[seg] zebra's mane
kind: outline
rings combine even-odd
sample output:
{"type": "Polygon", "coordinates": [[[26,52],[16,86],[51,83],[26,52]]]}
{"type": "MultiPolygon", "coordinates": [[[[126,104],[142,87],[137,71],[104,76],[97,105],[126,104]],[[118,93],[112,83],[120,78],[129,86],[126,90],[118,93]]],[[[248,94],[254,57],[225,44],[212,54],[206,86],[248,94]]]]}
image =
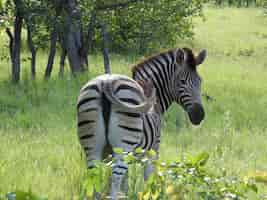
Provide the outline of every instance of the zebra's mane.
{"type": "MultiPolygon", "coordinates": [[[[163,51],[159,53],[147,57],[135,64],[131,67],[132,73],[133,75],[139,68],[143,68],[148,63],[157,58],[161,56],[168,55],[173,59],[175,59],[175,54],[177,50],[177,48],[173,49],[169,49],[165,51],[163,51]]],[[[184,47],[186,48],[182,48],[187,55],[187,63],[190,68],[191,66],[191,69],[196,69],[196,59],[192,50],[188,48],[184,47]]]]}
{"type": "Polygon", "coordinates": [[[169,54],[170,56],[174,56],[174,52],[178,49],[176,48],[174,49],[169,49],[153,55],[147,57],[135,64],[131,67],[131,70],[133,74],[140,68],[144,67],[145,65],[146,64],[159,57],[162,56],[169,54]]]}

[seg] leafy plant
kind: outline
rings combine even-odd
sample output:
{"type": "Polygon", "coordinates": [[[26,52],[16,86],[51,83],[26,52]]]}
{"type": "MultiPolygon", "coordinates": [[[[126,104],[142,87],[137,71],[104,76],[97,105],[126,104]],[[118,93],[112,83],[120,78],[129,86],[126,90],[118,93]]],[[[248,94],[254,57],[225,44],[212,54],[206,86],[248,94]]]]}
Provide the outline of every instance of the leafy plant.
{"type": "MultiPolygon", "coordinates": [[[[253,178],[247,178],[243,180],[236,177],[228,177],[226,172],[224,171],[217,173],[212,172],[206,165],[209,158],[209,154],[205,152],[195,156],[187,155],[187,156],[174,162],[166,163],[158,161],[153,161],[155,165],[155,171],[144,185],[143,189],[139,191],[129,189],[133,193],[138,193],[138,197],[130,193],[129,195],[130,199],[155,200],[174,199],[193,200],[191,199],[204,200],[208,199],[217,200],[225,199],[230,200],[237,200],[248,199],[248,194],[252,192],[256,195],[258,190],[253,178]]],[[[93,197],[94,191],[103,194],[107,193],[108,178],[107,173],[110,169],[110,163],[107,165],[97,163],[96,168],[89,170],[87,177],[84,183],[85,192],[85,196],[90,198],[93,197]]],[[[127,163],[141,167],[146,165],[155,155],[153,151],[147,152],[138,149],[137,152],[125,155],[125,160],[127,163]]],[[[115,152],[123,153],[120,149],[115,152]]],[[[134,175],[138,177],[137,174],[134,175]]]]}
{"type": "Polygon", "coordinates": [[[252,191],[257,192],[257,188],[252,180],[244,182],[235,177],[227,177],[224,173],[218,174],[212,172],[204,165],[207,163],[209,156],[207,153],[202,153],[194,157],[188,155],[187,157],[172,163],[164,163],[156,162],[157,169],[155,173],[146,184],[146,188],[139,198],[148,200],[171,199],[208,199],[247,199],[247,192],[252,191]]]}

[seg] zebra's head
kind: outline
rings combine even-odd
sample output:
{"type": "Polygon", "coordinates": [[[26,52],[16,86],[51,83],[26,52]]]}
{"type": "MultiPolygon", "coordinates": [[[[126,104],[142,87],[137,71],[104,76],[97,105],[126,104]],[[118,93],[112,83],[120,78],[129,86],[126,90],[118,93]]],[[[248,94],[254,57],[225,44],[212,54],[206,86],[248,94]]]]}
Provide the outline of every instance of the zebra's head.
{"type": "Polygon", "coordinates": [[[184,110],[188,113],[191,123],[195,125],[199,125],[204,118],[205,117],[205,113],[201,99],[201,79],[197,71],[197,67],[204,62],[207,54],[206,50],[201,51],[198,56],[194,56],[191,49],[186,48],[178,49],[176,56],[177,68],[174,78],[175,88],[175,96],[176,102],[182,106],[184,110]]]}

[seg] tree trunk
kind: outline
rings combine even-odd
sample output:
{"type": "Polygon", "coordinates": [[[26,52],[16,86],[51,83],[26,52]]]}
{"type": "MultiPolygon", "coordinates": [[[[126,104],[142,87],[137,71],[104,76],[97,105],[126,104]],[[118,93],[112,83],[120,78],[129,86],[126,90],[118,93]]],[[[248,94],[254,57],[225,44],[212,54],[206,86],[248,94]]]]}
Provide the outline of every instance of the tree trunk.
{"type": "Polygon", "coordinates": [[[112,73],[111,72],[110,67],[109,55],[108,46],[108,37],[106,28],[106,24],[103,24],[101,27],[101,31],[103,44],[102,51],[103,52],[104,64],[105,73],[108,74],[112,73]]]}
{"type": "Polygon", "coordinates": [[[13,48],[14,38],[12,33],[10,29],[11,28],[6,28],[6,32],[9,38],[9,47],[10,59],[13,64],[13,48]]]}
{"type": "Polygon", "coordinates": [[[242,7],[242,0],[239,0],[238,3],[238,7],[242,7]]]}
{"type": "Polygon", "coordinates": [[[83,37],[81,19],[81,14],[77,4],[75,0],[67,0],[67,2],[64,6],[66,10],[67,15],[66,18],[67,26],[65,46],[66,46],[69,63],[72,73],[74,74],[85,71],[88,67],[88,64],[87,55],[83,47],[83,37]]]}
{"type": "Polygon", "coordinates": [[[50,51],[48,59],[48,61],[45,73],[45,79],[49,79],[51,76],[51,75],[53,68],[54,61],[56,53],[56,44],[59,36],[63,34],[61,33],[60,35],[59,30],[59,25],[58,21],[60,16],[61,16],[63,7],[65,3],[65,1],[64,0],[61,0],[57,1],[53,1],[55,8],[56,14],[54,18],[54,21],[52,25],[52,31],[50,37],[50,51]]]}
{"type": "Polygon", "coordinates": [[[87,55],[88,55],[89,51],[92,51],[93,49],[93,40],[95,33],[96,17],[96,13],[97,12],[93,11],[92,12],[89,25],[88,24],[87,35],[85,39],[85,46],[84,48],[87,55]]]}
{"type": "Polygon", "coordinates": [[[12,81],[15,83],[19,82],[20,78],[20,55],[21,39],[21,35],[23,19],[19,12],[17,11],[14,24],[14,40],[12,50],[12,81]]]}
{"type": "Polygon", "coordinates": [[[65,62],[67,54],[67,50],[65,45],[65,41],[66,39],[64,33],[61,33],[59,36],[59,37],[61,48],[60,63],[59,63],[60,65],[58,75],[61,79],[64,75],[64,72],[65,62]]]}
{"type": "Polygon", "coordinates": [[[60,64],[59,73],[59,77],[61,77],[61,79],[64,75],[64,69],[65,61],[67,53],[67,52],[65,48],[62,48],[60,59],[60,64]]]}
{"type": "Polygon", "coordinates": [[[36,74],[36,51],[32,38],[32,31],[30,26],[28,23],[27,28],[27,41],[29,49],[31,53],[31,75],[33,79],[35,78],[36,74]]]}
{"type": "Polygon", "coordinates": [[[50,78],[53,67],[54,60],[56,52],[56,46],[57,38],[58,36],[56,27],[55,26],[51,34],[50,39],[50,51],[47,65],[45,73],[45,79],[49,79],[50,78]]]}

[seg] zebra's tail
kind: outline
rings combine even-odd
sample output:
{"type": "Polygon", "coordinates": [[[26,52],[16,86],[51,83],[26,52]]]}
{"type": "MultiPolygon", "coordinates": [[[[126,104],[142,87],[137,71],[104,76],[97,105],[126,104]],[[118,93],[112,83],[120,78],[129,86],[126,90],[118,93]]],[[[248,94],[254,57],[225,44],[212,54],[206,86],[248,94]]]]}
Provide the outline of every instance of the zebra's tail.
{"type": "MultiPolygon", "coordinates": [[[[126,110],[127,111],[132,112],[136,112],[145,113],[149,111],[156,102],[156,92],[155,88],[153,88],[150,96],[148,96],[144,95],[144,102],[138,105],[133,105],[126,102],[121,101],[114,93],[114,91],[112,81],[108,81],[104,86],[103,91],[106,96],[110,102],[117,106],[126,110]]],[[[141,91],[142,93],[144,92],[142,91],[141,91]]]]}

